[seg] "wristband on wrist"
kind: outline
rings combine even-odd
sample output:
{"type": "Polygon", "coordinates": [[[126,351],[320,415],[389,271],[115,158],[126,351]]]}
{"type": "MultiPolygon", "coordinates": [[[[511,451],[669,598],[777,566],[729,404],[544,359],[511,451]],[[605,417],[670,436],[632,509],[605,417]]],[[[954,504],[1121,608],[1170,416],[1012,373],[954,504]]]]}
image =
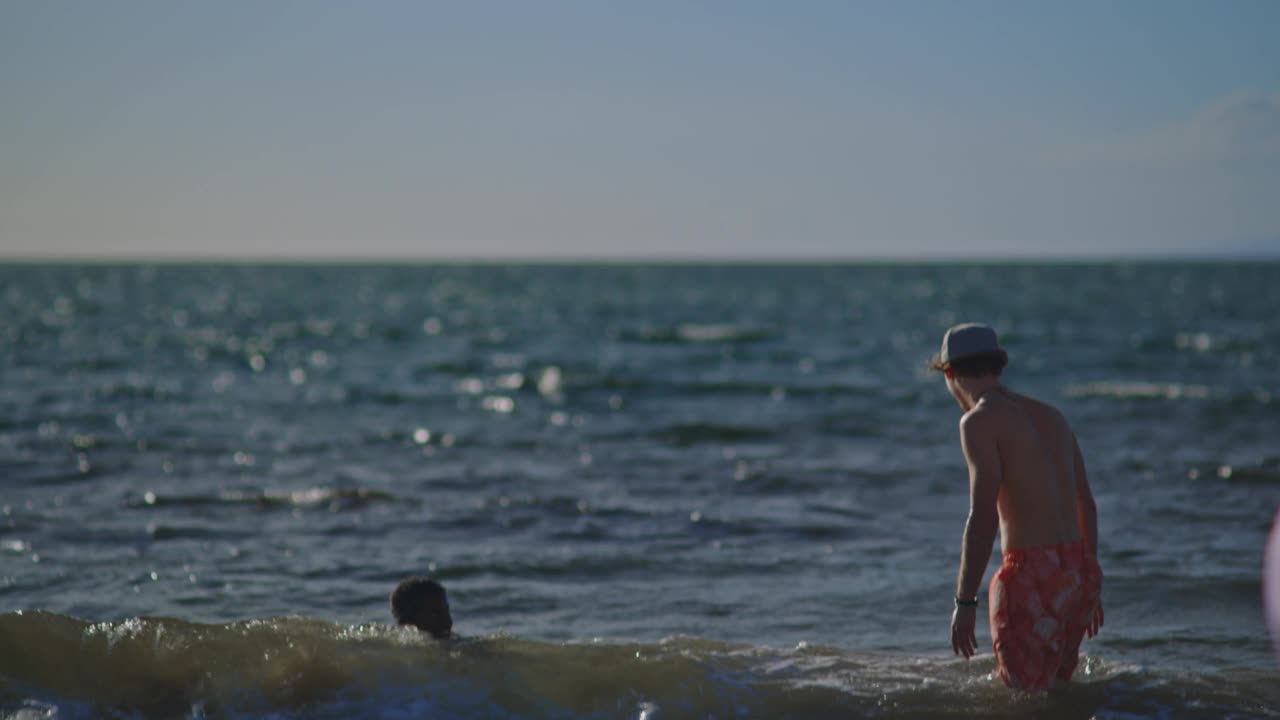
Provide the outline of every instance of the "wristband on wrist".
{"type": "Polygon", "coordinates": [[[976,597],[969,599],[962,599],[958,596],[954,597],[955,606],[958,608],[978,608],[978,601],[976,597]]]}

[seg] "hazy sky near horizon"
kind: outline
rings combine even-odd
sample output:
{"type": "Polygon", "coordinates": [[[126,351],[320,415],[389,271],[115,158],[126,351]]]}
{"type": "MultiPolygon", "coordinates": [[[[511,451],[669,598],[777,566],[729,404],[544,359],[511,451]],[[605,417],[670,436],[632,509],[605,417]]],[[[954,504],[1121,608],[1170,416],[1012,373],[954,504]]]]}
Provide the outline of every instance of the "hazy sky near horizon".
{"type": "Polygon", "coordinates": [[[119,0],[113,1],[0,3],[0,257],[839,258],[962,256],[1038,257],[1280,252],[1280,3],[1269,0],[1084,2],[563,2],[400,2],[119,0]]]}

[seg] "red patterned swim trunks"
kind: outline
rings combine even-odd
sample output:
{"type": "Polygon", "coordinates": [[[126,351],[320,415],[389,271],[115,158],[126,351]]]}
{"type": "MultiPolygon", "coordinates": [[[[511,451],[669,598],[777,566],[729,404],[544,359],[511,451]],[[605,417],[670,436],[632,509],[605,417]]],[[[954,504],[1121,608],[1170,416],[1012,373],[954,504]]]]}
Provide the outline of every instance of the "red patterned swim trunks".
{"type": "Polygon", "coordinates": [[[1029,690],[1043,690],[1052,687],[1056,681],[1068,681],[1076,669],[1080,643],[1099,603],[1102,578],[1101,570],[1080,541],[1070,543],[1012,550],[1004,553],[1003,562],[989,585],[990,626],[999,675],[1008,687],[1029,690]]]}

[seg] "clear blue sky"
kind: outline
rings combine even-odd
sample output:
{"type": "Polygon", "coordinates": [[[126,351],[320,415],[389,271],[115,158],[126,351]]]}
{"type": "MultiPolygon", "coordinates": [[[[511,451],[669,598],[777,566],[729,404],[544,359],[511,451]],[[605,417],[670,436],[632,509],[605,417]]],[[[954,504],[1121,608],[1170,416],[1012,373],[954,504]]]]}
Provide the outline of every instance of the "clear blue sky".
{"type": "Polygon", "coordinates": [[[254,2],[17,0],[0,4],[0,256],[16,257],[823,258],[999,256],[1012,257],[1280,253],[1280,2],[1140,0],[1121,2],[631,2],[254,2]]]}

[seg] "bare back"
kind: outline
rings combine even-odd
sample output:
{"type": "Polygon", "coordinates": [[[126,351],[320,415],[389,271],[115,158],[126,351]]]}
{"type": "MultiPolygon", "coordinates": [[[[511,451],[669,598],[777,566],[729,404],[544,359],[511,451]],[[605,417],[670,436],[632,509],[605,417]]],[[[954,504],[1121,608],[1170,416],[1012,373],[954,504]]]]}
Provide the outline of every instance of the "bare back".
{"type": "Polygon", "coordinates": [[[1055,407],[999,386],[996,391],[986,393],[981,402],[970,414],[984,414],[984,425],[994,433],[1001,464],[1001,482],[998,501],[1002,551],[1075,541],[1080,538],[1080,527],[1077,519],[1075,457],[1075,438],[1066,420],[1055,407]]]}

